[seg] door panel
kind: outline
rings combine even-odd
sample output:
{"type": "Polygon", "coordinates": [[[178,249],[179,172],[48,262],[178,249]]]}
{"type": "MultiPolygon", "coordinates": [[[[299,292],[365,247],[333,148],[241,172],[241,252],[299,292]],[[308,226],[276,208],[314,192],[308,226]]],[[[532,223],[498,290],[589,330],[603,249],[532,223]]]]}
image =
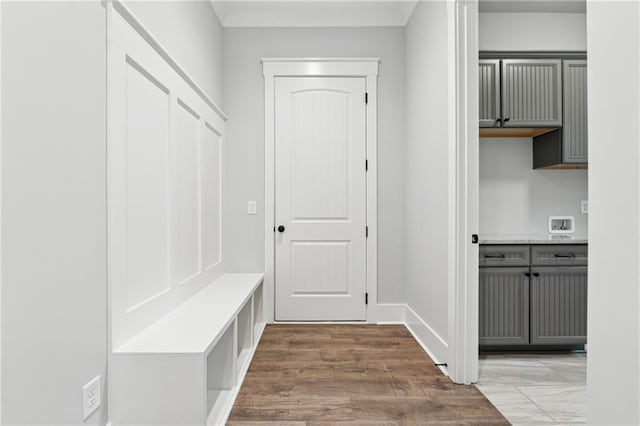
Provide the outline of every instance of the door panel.
{"type": "Polygon", "coordinates": [[[546,60],[534,60],[502,60],[502,109],[503,127],[558,127],[562,125],[562,104],[561,79],[562,75],[561,60],[550,59],[546,60]]]}
{"type": "Polygon", "coordinates": [[[503,267],[501,268],[480,268],[479,279],[479,345],[520,345],[529,343],[529,288],[528,267],[503,267]]]}
{"type": "Polygon", "coordinates": [[[276,320],[366,320],[365,300],[366,282],[366,172],[364,167],[366,157],[365,78],[318,78],[296,77],[292,78],[275,78],[275,127],[276,161],[275,208],[276,226],[284,226],[283,232],[276,231],[275,241],[276,263],[276,320]]]}
{"type": "Polygon", "coordinates": [[[586,60],[564,60],[564,82],[563,86],[564,96],[563,152],[563,161],[566,163],[573,163],[582,164],[587,163],[588,155],[587,92],[587,64],[586,60]]]}
{"type": "Polygon", "coordinates": [[[500,127],[500,123],[499,119],[500,113],[500,60],[479,60],[479,127],[500,127]]]}
{"type": "Polygon", "coordinates": [[[568,267],[538,267],[532,269],[531,288],[531,344],[585,344],[587,333],[587,266],[570,266],[568,267]]]}

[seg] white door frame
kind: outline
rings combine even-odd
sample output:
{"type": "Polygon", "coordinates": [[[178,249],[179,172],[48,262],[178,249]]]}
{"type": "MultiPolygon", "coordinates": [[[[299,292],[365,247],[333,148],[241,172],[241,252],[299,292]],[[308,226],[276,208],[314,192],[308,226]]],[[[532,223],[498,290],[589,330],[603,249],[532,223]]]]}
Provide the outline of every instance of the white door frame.
{"type": "MultiPolygon", "coordinates": [[[[0,401],[2,401],[2,379],[1,381],[2,374],[1,369],[2,361],[1,363],[2,355],[2,330],[1,323],[2,301],[2,227],[2,190],[1,192],[2,185],[1,174],[2,168],[2,114],[1,101],[0,104],[0,401]]],[[[2,2],[0,2],[0,98],[1,100],[2,88],[1,79],[2,59],[2,35],[2,2]]],[[[0,405],[0,426],[2,423],[2,415],[1,402],[0,405]]]]}
{"type": "Polygon", "coordinates": [[[449,195],[452,203],[455,207],[455,221],[450,237],[453,244],[449,253],[450,263],[448,331],[449,337],[448,375],[455,383],[468,384],[478,381],[478,245],[472,242],[472,235],[479,233],[479,215],[478,186],[479,182],[478,149],[479,136],[478,129],[478,0],[456,0],[448,5],[449,33],[449,63],[456,73],[451,73],[449,87],[453,89],[453,102],[450,111],[450,151],[451,165],[449,195]]]}
{"type": "Polygon", "coordinates": [[[274,273],[275,259],[275,138],[275,77],[362,77],[366,79],[366,90],[368,94],[368,100],[366,116],[366,152],[368,164],[366,199],[366,220],[369,230],[366,246],[366,286],[369,302],[366,315],[367,322],[374,324],[377,320],[377,170],[377,82],[379,58],[262,58],[263,74],[265,81],[265,275],[264,279],[265,311],[266,321],[272,323],[275,319],[275,277],[274,273]]]}

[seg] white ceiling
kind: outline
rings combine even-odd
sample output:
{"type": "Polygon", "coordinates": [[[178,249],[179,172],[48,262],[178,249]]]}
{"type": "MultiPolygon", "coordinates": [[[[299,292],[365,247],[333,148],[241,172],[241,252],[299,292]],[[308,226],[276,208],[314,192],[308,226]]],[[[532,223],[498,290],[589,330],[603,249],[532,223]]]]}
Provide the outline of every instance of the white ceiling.
{"type": "Polygon", "coordinates": [[[228,27],[342,27],[405,26],[416,4],[415,0],[378,1],[364,0],[349,1],[335,0],[304,0],[274,1],[266,0],[258,1],[236,0],[212,0],[213,6],[223,26],[228,27]]]}
{"type": "MultiPolygon", "coordinates": [[[[418,0],[237,0],[210,0],[223,26],[228,27],[342,27],[405,26],[418,0]]],[[[479,0],[479,11],[483,13],[586,13],[586,0],[479,0]]],[[[421,0],[425,1],[446,1],[444,0],[421,0]]]]}

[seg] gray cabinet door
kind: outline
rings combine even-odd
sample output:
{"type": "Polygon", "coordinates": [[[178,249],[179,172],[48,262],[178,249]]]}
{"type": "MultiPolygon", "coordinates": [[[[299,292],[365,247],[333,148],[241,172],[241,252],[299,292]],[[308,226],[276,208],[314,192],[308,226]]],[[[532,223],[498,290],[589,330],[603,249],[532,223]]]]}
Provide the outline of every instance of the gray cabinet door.
{"type": "Polygon", "coordinates": [[[558,59],[534,59],[520,60],[511,59],[502,61],[502,109],[503,127],[558,127],[562,125],[562,61],[558,59]]]}
{"type": "Polygon", "coordinates": [[[479,60],[479,127],[499,127],[500,123],[499,119],[500,113],[500,60],[479,60]]]}
{"type": "Polygon", "coordinates": [[[528,267],[488,267],[480,268],[479,285],[479,345],[521,345],[529,343],[529,279],[527,275],[529,271],[528,267]]]}
{"type": "Polygon", "coordinates": [[[588,145],[587,124],[587,64],[586,60],[565,60],[563,70],[563,95],[564,99],[563,108],[564,115],[563,124],[563,162],[583,164],[588,162],[587,149],[588,145]]]}
{"type": "Polygon", "coordinates": [[[587,267],[569,266],[565,267],[540,267],[532,268],[531,287],[531,344],[547,344],[552,345],[573,344],[578,345],[586,343],[587,329],[587,267]]]}

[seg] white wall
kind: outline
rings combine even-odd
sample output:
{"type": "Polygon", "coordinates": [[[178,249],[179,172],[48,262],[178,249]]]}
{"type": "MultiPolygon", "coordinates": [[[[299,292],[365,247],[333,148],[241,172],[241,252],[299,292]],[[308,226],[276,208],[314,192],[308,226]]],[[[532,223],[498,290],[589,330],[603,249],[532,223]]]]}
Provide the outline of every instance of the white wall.
{"type": "Polygon", "coordinates": [[[225,83],[224,100],[225,110],[229,117],[227,128],[226,173],[228,189],[225,201],[225,230],[223,240],[225,269],[229,271],[264,272],[264,83],[260,59],[264,57],[381,57],[378,86],[378,154],[379,158],[378,191],[379,220],[378,287],[379,302],[390,303],[404,301],[403,285],[404,181],[404,120],[404,30],[400,28],[358,28],[254,29],[229,28],[224,30],[224,77],[225,83]],[[258,214],[252,217],[246,214],[248,200],[258,200],[258,214]]]}
{"type": "Polygon", "coordinates": [[[448,61],[449,35],[447,7],[446,2],[419,2],[406,28],[406,147],[404,168],[406,180],[405,275],[407,303],[440,339],[430,336],[424,337],[431,351],[440,361],[445,362],[448,325],[449,243],[449,227],[452,217],[449,200],[449,103],[451,99],[448,82],[450,70],[448,61]]]}
{"type": "Polygon", "coordinates": [[[172,55],[181,66],[188,71],[191,76],[200,86],[218,105],[222,106],[223,91],[222,74],[223,29],[210,2],[202,0],[198,1],[172,0],[174,1],[127,1],[126,5],[143,23],[154,36],[172,55]]]}
{"type": "MultiPolygon", "coordinates": [[[[105,12],[100,3],[7,3],[2,4],[2,202],[2,424],[78,424],[82,422],[82,386],[99,373],[105,378],[107,363],[105,150],[106,78],[105,12]]],[[[107,410],[103,408],[85,424],[105,424],[107,410]]]]}
{"type": "MultiPolygon", "coordinates": [[[[107,420],[106,389],[107,343],[106,222],[106,13],[100,2],[3,2],[1,19],[2,83],[2,304],[1,314],[2,424],[56,424],[73,425],[82,423],[82,386],[97,374],[103,376],[103,407],[83,424],[105,424],[107,420]],[[34,405],[34,388],[40,396],[38,405],[34,405]]],[[[157,2],[143,5],[129,5],[204,90],[220,105],[222,98],[222,37],[219,24],[208,3],[157,2]]]]}
{"type": "Polygon", "coordinates": [[[590,223],[588,319],[589,339],[588,343],[589,355],[587,366],[587,421],[593,425],[614,424],[640,425],[640,271],[638,267],[640,256],[640,127],[640,6],[637,2],[595,2],[587,2],[589,69],[588,81],[589,101],[589,166],[590,223]]]}
{"type": "Polygon", "coordinates": [[[479,145],[480,179],[479,183],[480,195],[480,233],[485,234],[503,233],[510,234],[529,234],[533,233],[544,234],[548,233],[548,217],[554,215],[567,215],[576,217],[576,236],[587,236],[587,216],[580,213],[580,200],[587,200],[587,170],[536,170],[532,168],[533,161],[532,138],[482,138],[479,145]]]}
{"type": "Polygon", "coordinates": [[[586,14],[556,13],[480,13],[479,18],[479,50],[518,51],[586,51],[586,14]]]}

